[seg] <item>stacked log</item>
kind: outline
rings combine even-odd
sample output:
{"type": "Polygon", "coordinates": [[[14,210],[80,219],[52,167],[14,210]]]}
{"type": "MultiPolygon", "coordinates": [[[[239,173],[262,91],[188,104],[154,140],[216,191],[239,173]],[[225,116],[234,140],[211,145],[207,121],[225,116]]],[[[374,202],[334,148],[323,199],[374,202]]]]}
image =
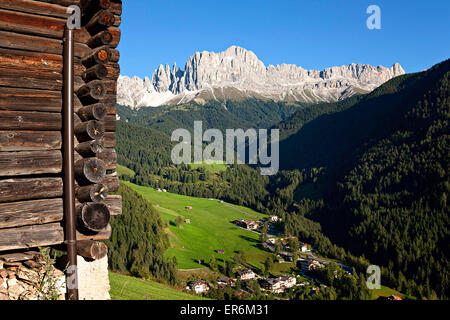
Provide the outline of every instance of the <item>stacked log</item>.
{"type": "MultiPolygon", "coordinates": [[[[75,45],[74,79],[75,83],[74,107],[75,141],[75,190],[77,198],[77,240],[107,240],[111,234],[110,217],[121,214],[121,197],[107,194],[118,190],[119,181],[115,173],[117,157],[115,150],[116,93],[117,81],[120,71],[118,63],[120,55],[117,49],[121,35],[119,27],[122,8],[122,0],[0,0],[0,252],[26,249],[34,247],[59,245],[64,242],[63,219],[62,139],[63,71],[63,35],[68,16],[67,8],[72,5],[79,5],[82,15],[82,29],[74,31],[75,45]]],[[[104,245],[94,242],[83,242],[77,252],[86,258],[95,259],[102,256],[105,250],[104,245]]]]}

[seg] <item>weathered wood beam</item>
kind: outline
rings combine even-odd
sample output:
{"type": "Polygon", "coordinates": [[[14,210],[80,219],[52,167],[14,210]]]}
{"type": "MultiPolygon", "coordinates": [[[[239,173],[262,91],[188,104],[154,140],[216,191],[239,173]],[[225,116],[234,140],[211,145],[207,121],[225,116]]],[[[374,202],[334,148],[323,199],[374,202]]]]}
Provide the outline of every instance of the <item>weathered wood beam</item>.
{"type": "Polygon", "coordinates": [[[93,157],[97,156],[97,154],[101,153],[105,150],[103,140],[91,140],[84,142],[80,143],[75,147],[75,151],[83,157],[93,157]]]}
{"type": "MultiPolygon", "coordinates": [[[[64,234],[64,230],[61,223],[50,223],[50,224],[27,226],[15,228],[1,229],[0,232],[0,251],[4,251],[13,250],[35,248],[39,246],[49,246],[62,244],[65,240],[64,234]]],[[[77,240],[105,240],[110,238],[111,234],[111,227],[108,225],[104,230],[92,235],[85,235],[77,231],[77,240]]]]}
{"type": "Polygon", "coordinates": [[[61,221],[63,218],[63,201],[61,197],[56,199],[51,199],[35,200],[16,202],[4,203],[0,203],[0,229],[32,225],[44,224],[54,222],[61,221]]]}
{"type": "Polygon", "coordinates": [[[78,255],[88,259],[97,260],[101,259],[107,256],[108,249],[105,243],[88,240],[84,240],[82,241],[78,241],[77,244],[77,253],[78,255]]]}
{"type": "Polygon", "coordinates": [[[104,133],[105,131],[103,123],[100,121],[95,120],[92,120],[88,121],[79,123],[81,124],[75,125],[75,127],[74,132],[76,137],[80,143],[83,142],[93,140],[99,140],[103,138],[104,137],[104,133]]]}
{"type": "MultiPolygon", "coordinates": [[[[23,34],[7,31],[0,30],[0,47],[13,49],[17,49],[30,51],[34,52],[49,53],[61,55],[63,54],[63,44],[62,40],[58,39],[44,38],[46,37],[23,34]]],[[[92,50],[86,44],[82,43],[74,43],[74,54],[76,58],[81,58],[86,56],[92,50]]],[[[118,53],[114,51],[114,57],[117,57],[118,53]]]]}
{"type": "Polygon", "coordinates": [[[98,159],[102,160],[104,162],[106,170],[115,170],[117,166],[117,154],[114,148],[106,148],[101,152],[97,154],[98,159]]]}
{"type": "Polygon", "coordinates": [[[97,104],[89,105],[84,107],[80,109],[77,113],[81,120],[85,121],[94,120],[101,120],[105,118],[107,114],[107,109],[104,103],[97,103],[97,104]]]}
{"type": "Polygon", "coordinates": [[[106,175],[102,182],[100,183],[106,185],[108,188],[108,192],[117,192],[120,186],[120,181],[117,175],[117,173],[113,173],[115,174],[106,175]]]}
{"type": "Polygon", "coordinates": [[[116,134],[113,132],[106,132],[103,139],[104,143],[104,147],[107,148],[114,148],[116,145],[116,134]]]}
{"type": "Polygon", "coordinates": [[[76,161],[74,167],[76,180],[79,186],[83,186],[91,184],[101,183],[106,175],[106,171],[105,164],[100,159],[94,158],[86,158],[76,161]]]}
{"type": "Polygon", "coordinates": [[[61,114],[55,113],[38,112],[26,111],[6,111],[0,110],[0,129],[5,130],[31,130],[54,131],[61,130],[62,123],[61,114]]]}
{"type": "Polygon", "coordinates": [[[0,176],[17,176],[22,175],[45,174],[52,174],[61,173],[62,167],[62,156],[61,151],[41,151],[19,152],[0,152],[0,176]]]}
{"type": "Polygon", "coordinates": [[[0,152],[10,151],[37,151],[56,150],[60,150],[62,146],[62,139],[61,132],[51,131],[6,131],[0,130],[0,152]]]}
{"type": "Polygon", "coordinates": [[[76,196],[79,203],[92,202],[103,202],[108,196],[108,189],[106,185],[100,184],[94,184],[92,185],[85,186],[83,187],[77,188],[76,192],[76,196]]]}
{"type": "MultiPolygon", "coordinates": [[[[57,72],[28,68],[20,68],[14,67],[10,68],[0,67],[0,86],[4,86],[14,88],[27,88],[31,89],[54,90],[61,90],[63,87],[63,77],[62,73],[55,73],[57,72]]],[[[74,79],[76,87],[81,87],[85,84],[81,77],[75,75],[74,79]]]]}
{"type": "MultiPolygon", "coordinates": [[[[21,12],[0,9],[0,29],[6,31],[14,32],[51,38],[58,39],[63,39],[64,30],[67,22],[67,19],[58,18],[21,12]]],[[[86,29],[81,29],[74,32],[75,42],[86,43],[91,36],[86,29]]]]}
{"type": "Polygon", "coordinates": [[[111,2],[111,4],[109,10],[113,14],[121,16],[122,12],[122,2],[111,2]]]}
{"type": "MultiPolygon", "coordinates": [[[[37,52],[22,50],[4,48],[0,48],[0,68],[23,70],[36,70],[54,72],[63,74],[63,56],[58,54],[37,52]]],[[[74,68],[74,74],[81,77],[85,69],[80,59],[75,59],[74,68]]]]}
{"type": "Polygon", "coordinates": [[[122,197],[119,195],[110,195],[106,198],[105,203],[109,209],[110,213],[111,216],[115,216],[122,215],[122,197]]]}
{"type": "Polygon", "coordinates": [[[102,122],[106,132],[115,132],[116,130],[116,116],[114,115],[109,115],[104,119],[100,121],[102,122]]]}
{"type": "Polygon", "coordinates": [[[90,104],[97,103],[103,98],[104,98],[106,94],[106,90],[105,86],[103,82],[99,80],[93,80],[79,88],[76,93],[81,102],[85,103],[86,105],[90,104]]]}
{"type": "Polygon", "coordinates": [[[91,232],[96,233],[106,228],[109,223],[110,219],[110,213],[108,207],[103,203],[85,203],[77,206],[77,229],[84,233],[89,233],[91,232]]]}
{"type": "Polygon", "coordinates": [[[58,177],[45,177],[41,178],[20,178],[4,179],[0,180],[0,202],[7,202],[40,199],[62,197],[63,193],[63,185],[62,178],[58,177]]]}
{"type": "Polygon", "coordinates": [[[73,5],[81,6],[80,5],[80,0],[37,0],[42,2],[55,4],[67,7],[73,5]]]}
{"type": "MultiPolygon", "coordinates": [[[[0,110],[6,110],[29,111],[52,112],[60,113],[62,108],[63,101],[62,100],[62,93],[59,91],[42,90],[32,89],[0,87],[0,110]]],[[[82,105],[78,98],[74,95],[74,109],[76,110],[80,109],[82,105]]]]}
{"type": "Polygon", "coordinates": [[[93,36],[94,35],[114,25],[115,21],[115,15],[110,12],[106,10],[101,10],[96,13],[93,16],[90,20],[85,26],[86,30],[90,32],[93,36]]]}
{"type": "Polygon", "coordinates": [[[58,4],[53,4],[40,1],[24,0],[0,0],[0,8],[10,10],[40,15],[63,18],[67,19],[71,15],[67,13],[67,6],[63,6],[58,4]]]}

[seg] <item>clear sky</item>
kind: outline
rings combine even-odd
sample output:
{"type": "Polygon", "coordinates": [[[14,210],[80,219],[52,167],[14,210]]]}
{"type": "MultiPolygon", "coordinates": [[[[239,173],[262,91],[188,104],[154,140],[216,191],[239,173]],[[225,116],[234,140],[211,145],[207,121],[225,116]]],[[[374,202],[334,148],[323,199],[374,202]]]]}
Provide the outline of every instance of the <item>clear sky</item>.
{"type": "Polygon", "coordinates": [[[189,56],[198,51],[209,51],[220,52],[232,45],[241,46],[254,52],[266,65],[286,63],[299,65],[307,69],[320,69],[354,63],[390,66],[396,62],[400,63],[407,72],[421,71],[450,57],[450,0],[370,0],[194,0],[123,0],[122,36],[119,48],[121,52],[121,74],[131,76],[150,77],[160,64],[168,64],[172,66],[175,61],[182,70],[189,56]],[[369,16],[366,11],[369,5],[378,5],[381,9],[381,30],[369,30],[365,24],[369,16]]]}

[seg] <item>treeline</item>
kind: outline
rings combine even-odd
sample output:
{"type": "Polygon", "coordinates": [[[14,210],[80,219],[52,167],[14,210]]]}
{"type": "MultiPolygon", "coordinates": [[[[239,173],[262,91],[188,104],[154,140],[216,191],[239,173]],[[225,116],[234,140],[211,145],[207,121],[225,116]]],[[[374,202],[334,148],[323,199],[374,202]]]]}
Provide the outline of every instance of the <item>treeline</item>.
{"type": "Polygon", "coordinates": [[[155,172],[161,168],[171,165],[171,151],[174,144],[170,141],[170,137],[161,132],[150,128],[146,128],[122,121],[117,121],[117,128],[116,135],[117,143],[116,148],[119,163],[131,169],[139,174],[143,169],[146,172],[155,172]]]}
{"type": "Polygon", "coordinates": [[[122,184],[118,192],[122,197],[122,208],[123,214],[117,217],[111,221],[112,233],[111,238],[105,242],[108,247],[108,256],[110,269],[126,273],[130,273],[134,276],[144,278],[150,278],[162,282],[173,284],[177,284],[177,264],[176,259],[166,259],[165,253],[169,246],[168,236],[165,232],[165,226],[159,214],[150,203],[132,189],[122,184]]]}
{"type": "Polygon", "coordinates": [[[290,104],[282,102],[265,101],[254,99],[248,99],[241,101],[209,101],[202,105],[192,102],[186,104],[171,106],[164,106],[156,108],[149,108],[131,109],[130,107],[118,106],[117,111],[122,119],[138,125],[158,130],[164,133],[170,137],[173,131],[179,128],[183,128],[193,132],[194,121],[203,121],[203,126],[204,130],[211,128],[218,129],[225,133],[225,129],[231,129],[268,128],[286,119],[292,114],[304,105],[297,104],[290,104]]]}

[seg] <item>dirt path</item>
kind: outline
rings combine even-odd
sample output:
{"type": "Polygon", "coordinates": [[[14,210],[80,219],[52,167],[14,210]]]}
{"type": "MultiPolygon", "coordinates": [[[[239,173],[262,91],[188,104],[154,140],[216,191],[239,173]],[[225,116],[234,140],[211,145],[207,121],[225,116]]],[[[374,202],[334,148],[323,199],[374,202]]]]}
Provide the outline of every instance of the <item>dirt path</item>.
{"type": "Polygon", "coordinates": [[[232,209],[249,216],[259,220],[260,218],[249,213],[239,209],[233,206],[232,205],[225,202],[223,202],[224,205],[230,208],[232,208],[232,209]]]}

